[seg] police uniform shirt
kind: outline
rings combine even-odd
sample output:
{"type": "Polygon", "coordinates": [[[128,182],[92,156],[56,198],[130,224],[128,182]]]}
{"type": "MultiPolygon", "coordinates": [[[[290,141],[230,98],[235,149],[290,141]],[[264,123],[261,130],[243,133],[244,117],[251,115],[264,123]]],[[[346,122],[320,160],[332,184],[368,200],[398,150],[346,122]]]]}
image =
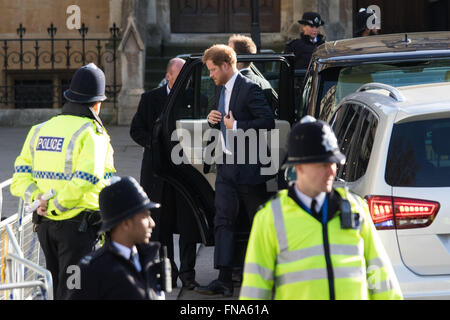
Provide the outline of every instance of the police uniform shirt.
{"type": "Polygon", "coordinates": [[[131,254],[133,254],[133,255],[131,260],[139,273],[142,269],[139,259],[139,257],[136,246],[134,246],[131,248],[129,248],[125,246],[114,241],[112,241],[113,244],[118,251],[125,259],[130,260],[131,254]]]}
{"type": "Polygon", "coordinates": [[[296,184],[295,185],[295,191],[298,198],[307,208],[311,207],[312,200],[315,199],[316,201],[316,212],[320,212],[320,210],[325,200],[326,194],[325,192],[321,192],[319,195],[314,198],[312,198],[301,192],[298,188],[296,184]]]}

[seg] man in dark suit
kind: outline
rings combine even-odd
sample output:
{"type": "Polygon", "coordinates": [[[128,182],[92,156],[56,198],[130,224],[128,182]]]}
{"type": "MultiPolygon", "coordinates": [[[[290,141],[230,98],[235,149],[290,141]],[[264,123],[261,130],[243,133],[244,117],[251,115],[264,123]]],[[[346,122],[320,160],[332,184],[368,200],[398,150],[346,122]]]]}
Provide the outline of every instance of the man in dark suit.
{"type": "MultiPolygon", "coordinates": [[[[263,91],[267,101],[272,110],[275,111],[277,108],[273,99],[272,88],[271,84],[265,78],[261,77],[252,71],[251,66],[252,62],[237,62],[237,68],[241,74],[248,78],[260,86],[263,91]]],[[[250,37],[243,35],[237,34],[233,34],[228,41],[228,45],[235,50],[236,54],[257,54],[257,48],[255,43],[250,37]]]]}
{"type": "MultiPolygon", "coordinates": [[[[264,93],[267,102],[273,111],[277,110],[277,106],[273,98],[272,87],[270,83],[265,78],[258,75],[251,69],[252,62],[237,62],[237,68],[241,74],[260,86],[264,93]]],[[[253,40],[247,36],[239,34],[233,34],[228,41],[228,45],[238,54],[248,55],[257,53],[257,47],[253,40]]],[[[235,250],[236,250],[235,257],[236,261],[235,266],[233,269],[233,274],[232,278],[234,283],[240,283],[242,279],[242,274],[246,248],[246,242],[244,243],[237,243],[235,250]]]]}
{"type": "Polygon", "coordinates": [[[144,153],[142,164],[140,182],[147,194],[151,194],[153,200],[162,204],[161,209],[155,209],[154,216],[156,227],[153,233],[152,241],[159,241],[162,246],[168,246],[168,256],[171,261],[173,286],[176,287],[176,280],[178,276],[182,282],[183,287],[191,290],[199,284],[195,281],[196,241],[193,235],[197,229],[193,215],[183,212],[187,208],[181,195],[177,193],[175,189],[156,175],[160,153],[159,144],[155,130],[155,123],[159,117],[177,77],[185,62],[182,58],[174,58],[169,61],[166,74],[167,84],[143,94],[140,101],[137,112],[132,121],[130,129],[130,134],[133,140],[144,148],[144,153]],[[178,230],[180,234],[180,267],[179,271],[174,261],[173,234],[178,230]]]}
{"type": "Polygon", "coordinates": [[[224,45],[215,45],[205,51],[202,60],[206,65],[210,73],[210,78],[214,80],[216,86],[221,86],[221,92],[217,102],[218,110],[212,110],[208,116],[208,121],[211,126],[219,130],[222,144],[224,164],[217,164],[217,175],[215,185],[215,203],[216,213],[214,221],[215,227],[215,242],[214,267],[219,270],[219,277],[206,286],[197,288],[196,292],[204,294],[223,294],[230,297],[233,293],[232,272],[236,233],[236,220],[238,216],[240,204],[244,205],[251,222],[256,209],[268,198],[265,182],[273,176],[261,174],[262,165],[259,159],[259,153],[256,149],[257,160],[255,164],[250,162],[250,148],[259,145],[259,140],[251,145],[249,139],[239,139],[239,134],[255,130],[257,134],[262,130],[269,130],[275,127],[274,116],[268,104],[260,87],[239,73],[236,66],[236,54],[231,47],[224,45]],[[244,143],[244,147],[236,145],[236,141],[244,143]],[[239,163],[238,159],[245,159],[243,164],[239,163]],[[232,135],[229,131],[234,131],[232,135]]]}
{"type": "MultiPolygon", "coordinates": [[[[250,37],[243,35],[235,34],[230,37],[228,41],[228,45],[238,54],[257,54],[257,48],[255,43],[250,37]]],[[[268,81],[264,78],[259,76],[252,71],[250,67],[252,62],[237,62],[237,68],[241,74],[245,76],[260,86],[267,98],[272,96],[272,87],[268,81]]],[[[271,100],[268,100],[269,105],[271,100]]]]}

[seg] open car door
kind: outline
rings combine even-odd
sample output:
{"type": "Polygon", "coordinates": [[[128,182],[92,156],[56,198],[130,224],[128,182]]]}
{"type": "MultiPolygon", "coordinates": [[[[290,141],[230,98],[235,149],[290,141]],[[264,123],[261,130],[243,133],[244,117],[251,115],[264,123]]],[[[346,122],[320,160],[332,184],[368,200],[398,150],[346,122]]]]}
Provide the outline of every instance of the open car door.
{"type": "MultiPolygon", "coordinates": [[[[194,213],[193,219],[196,219],[202,241],[206,245],[214,245],[214,188],[216,175],[213,163],[206,163],[205,156],[208,140],[207,132],[210,128],[207,122],[207,116],[211,110],[218,108],[215,104],[216,87],[213,81],[209,77],[209,72],[199,56],[189,56],[171,91],[166,105],[163,110],[159,123],[155,125],[154,142],[160,144],[161,153],[158,160],[157,172],[163,179],[174,187],[185,198],[187,205],[191,208],[186,208],[186,214],[194,213]]],[[[277,172],[286,154],[285,146],[290,127],[294,119],[294,82],[293,55],[271,54],[237,56],[239,61],[253,62],[251,67],[254,72],[268,80],[273,89],[264,91],[276,118],[276,130],[271,130],[268,140],[274,162],[278,165],[277,172]]],[[[271,189],[279,189],[276,181],[272,181],[271,189]]]]}

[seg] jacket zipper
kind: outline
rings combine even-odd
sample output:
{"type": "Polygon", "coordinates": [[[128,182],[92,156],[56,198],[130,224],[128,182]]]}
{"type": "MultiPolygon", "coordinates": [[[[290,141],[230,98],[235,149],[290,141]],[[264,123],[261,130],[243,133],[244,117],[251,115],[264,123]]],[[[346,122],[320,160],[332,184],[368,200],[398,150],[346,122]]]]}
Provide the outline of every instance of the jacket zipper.
{"type": "Polygon", "coordinates": [[[325,254],[325,258],[327,267],[327,271],[329,288],[329,294],[330,300],[335,300],[334,276],[331,260],[329,243],[327,227],[328,223],[322,223],[323,237],[323,241],[325,254]]]}

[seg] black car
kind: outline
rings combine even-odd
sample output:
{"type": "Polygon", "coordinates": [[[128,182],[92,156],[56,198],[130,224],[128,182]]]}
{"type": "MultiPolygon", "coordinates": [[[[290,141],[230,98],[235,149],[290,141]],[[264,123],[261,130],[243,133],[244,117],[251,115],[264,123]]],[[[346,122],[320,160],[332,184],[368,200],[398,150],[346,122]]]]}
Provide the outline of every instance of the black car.
{"type": "MultiPolygon", "coordinates": [[[[279,148],[272,147],[272,163],[279,168],[286,154],[286,141],[291,125],[307,113],[326,120],[334,113],[335,107],[344,96],[355,91],[362,85],[369,82],[382,82],[393,86],[446,81],[450,78],[450,32],[383,35],[329,42],[320,46],[313,55],[307,72],[293,69],[293,54],[274,54],[238,55],[238,61],[253,61],[252,67],[254,72],[266,78],[272,84],[272,90],[268,98],[276,119],[276,129],[271,132],[279,148]]],[[[191,55],[187,60],[171,91],[162,115],[154,130],[154,147],[160,149],[160,158],[158,162],[158,173],[182,194],[195,214],[203,243],[207,245],[214,245],[213,224],[215,211],[214,204],[214,188],[215,176],[214,165],[205,162],[204,154],[209,139],[205,134],[209,128],[206,118],[211,109],[216,108],[215,101],[216,88],[206,67],[202,64],[200,55],[191,55]]],[[[268,189],[274,191],[285,186],[281,178],[268,181],[268,189]]],[[[247,215],[242,215],[242,236],[244,240],[250,228],[249,221],[245,221],[247,215]]]]}

